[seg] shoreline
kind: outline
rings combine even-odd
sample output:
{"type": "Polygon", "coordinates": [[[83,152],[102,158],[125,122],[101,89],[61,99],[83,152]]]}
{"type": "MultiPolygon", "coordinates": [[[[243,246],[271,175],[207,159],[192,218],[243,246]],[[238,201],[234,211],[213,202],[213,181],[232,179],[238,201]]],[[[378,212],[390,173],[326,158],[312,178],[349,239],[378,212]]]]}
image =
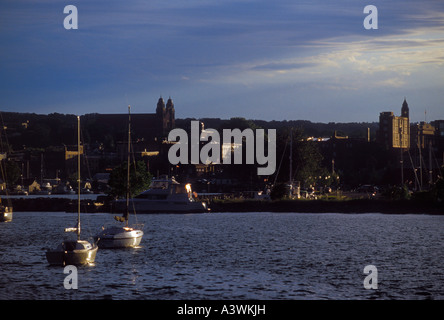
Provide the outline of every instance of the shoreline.
{"type": "Polygon", "coordinates": [[[218,203],[216,202],[211,204],[212,212],[284,212],[307,213],[371,213],[394,214],[421,214],[444,215],[444,205],[436,203],[426,203],[421,201],[405,200],[387,200],[365,199],[354,199],[352,200],[289,200],[267,201],[250,200],[236,201],[225,201],[218,203]]]}
{"type": "MultiPolygon", "coordinates": [[[[395,214],[421,214],[444,215],[444,204],[424,201],[402,200],[364,199],[340,200],[281,200],[273,201],[247,199],[243,200],[216,200],[209,203],[212,213],[231,212],[283,212],[306,213],[372,213],[395,214]]],[[[10,198],[14,211],[27,211],[54,212],[58,211],[73,212],[77,212],[77,200],[53,197],[44,197],[30,198],[20,197],[20,198],[10,198]]],[[[110,203],[89,199],[83,199],[81,202],[81,211],[87,213],[114,213],[110,203]]]]}

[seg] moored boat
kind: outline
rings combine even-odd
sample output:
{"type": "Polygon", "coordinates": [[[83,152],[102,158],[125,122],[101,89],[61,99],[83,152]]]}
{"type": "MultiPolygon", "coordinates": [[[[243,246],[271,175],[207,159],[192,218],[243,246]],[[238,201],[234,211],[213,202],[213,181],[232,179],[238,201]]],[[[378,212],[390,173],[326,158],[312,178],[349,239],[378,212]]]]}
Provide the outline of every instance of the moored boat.
{"type": "MultiPolygon", "coordinates": [[[[164,176],[157,179],[153,180],[149,189],[130,199],[130,206],[135,208],[136,211],[140,213],[199,213],[210,212],[205,202],[198,201],[193,197],[193,193],[190,184],[183,184],[176,181],[174,177],[169,178],[164,176]]],[[[125,201],[119,199],[114,202],[113,205],[114,210],[118,212],[123,210],[125,206],[125,201]]]]}
{"type": "Polygon", "coordinates": [[[130,214],[129,215],[130,179],[130,164],[131,142],[131,119],[130,106],[128,106],[128,145],[127,168],[127,181],[125,209],[124,213],[122,217],[114,217],[117,221],[125,223],[125,226],[112,226],[106,228],[102,227],[102,231],[95,236],[95,240],[100,248],[130,248],[139,246],[143,236],[144,232],[140,229],[130,227],[128,222],[130,214]]]}
{"type": "Polygon", "coordinates": [[[131,228],[131,227],[112,226],[104,229],[98,234],[95,237],[96,242],[97,240],[99,248],[126,248],[135,247],[139,246],[143,236],[143,231],[138,229],[131,228]]]}
{"type": "Polygon", "coordinates": [[[94,262],[98,248],[95,243],[92,244],[85,240],[80,239],[81,232],[80,213],[80,148],[80,117],[77,117],[78,121],[78,198],[78,215],[76,228],[66,228],[65,232],[77,232],[77,239],[64,241],[55,248],[46,250],[46,256],[47,260],[50,265],[58,265],[62,266],[67,265],[86,265],[94,262]]]}

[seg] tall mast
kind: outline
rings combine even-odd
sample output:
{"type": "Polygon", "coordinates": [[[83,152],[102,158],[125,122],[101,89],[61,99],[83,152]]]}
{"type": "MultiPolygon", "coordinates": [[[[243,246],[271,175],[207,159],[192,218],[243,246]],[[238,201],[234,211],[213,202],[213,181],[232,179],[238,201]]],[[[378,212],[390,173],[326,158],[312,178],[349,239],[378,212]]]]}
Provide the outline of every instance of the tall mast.
{"type": "Polygon", "coordinates": [[[420,139],[418,145],[419,153],[419,157],[420,175],[420,190],[422,190],[423,185],[423,181],[422,164],[422,154],[421,150],[422,146],[422,137],[418,135],[419,139],[420,139]]]}
{"type": "Polygon", "coordinates": [[[293,128],[290,128],[290,150],[289,163],[290,161],[289,168],[289,182],[290,186],[289,197],[292,198],[293,191],[292,174],[292,151],[293,139],[292,134],[293,128]]]}
{"type": "Polygon", "coordinates": [[[125,215],[126,226],[128,226],[129,212],[129,203],[130,183],[130,162],[131,142],[131,122],[130,105],[128,105],[128,142],[127,163],[127,184],[126,205],[126,217],[125,215]]]}
{"type": "Polygon", "coordinates": [[[433,176],[432,159],[432,142],[433,141],[429,140],[429,188],[433,187],[432,186],[433,180],[433,176]]]}
{"type": "Polygon", "coordinates": [[[81,165],[80,156],[80,118],[81,117],[77,116],[78,128],[77,140],[78,148],[78,194],[78,214],[77,233],[77,237],[79,241],[80,239],[80,193],[81,184],[80,179],[80,163],[81,165]]]}

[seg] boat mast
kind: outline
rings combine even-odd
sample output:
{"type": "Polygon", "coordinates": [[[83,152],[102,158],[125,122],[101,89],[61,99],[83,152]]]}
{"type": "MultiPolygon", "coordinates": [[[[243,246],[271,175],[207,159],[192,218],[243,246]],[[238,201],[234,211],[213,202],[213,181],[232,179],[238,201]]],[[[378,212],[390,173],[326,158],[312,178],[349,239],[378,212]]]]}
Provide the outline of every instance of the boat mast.
{"type": "Polygon", "coordinates": [[[80,193],[81,184],[80,179],[80,163],[81,165],[80,156],[80,116],[77,116],[78,128],[77,140],[78,148],[78,194],[78,213],[77,232],[77,237],[79,241],[80,239],[80,193]]]}
{"type": "Polygon", "coordinates": [[[421,150],[422,146],[422,137],[419,136],[419,133],[418,136],[418,142],[419,158],[420,176],[420,192],[422,189],[423,185],[423,181],[422,164],[422,155],[421,150]],[[419,140],[420,138],[421,140],[419,140]]]}
{"type": "Polygon", "coordinates": [[[293,189],[292,172],[292,156],[293,150],[292,152],[293,138],[293,129],[291,126],[290,131],[290,145],[289,166],[289,197],[291,200],[293,193],[293,189]]]}
{"type": "Polygon", "coordinates": [[[432,142],[433,141],[429,140],[429,188],[431,188],[433,183],[433,175],[432,158],[432,142]]]}
{"type": "Polygon", "coordinates": [[[126,205],[126,212],[125,219],[126,225],[128,228],[129,210],[129,203],[130,183],[130,166],[131,138],[131,120],[130,109],[130,105],[128,105],[128,143],[127,164],[127,184],[126,205]]]}

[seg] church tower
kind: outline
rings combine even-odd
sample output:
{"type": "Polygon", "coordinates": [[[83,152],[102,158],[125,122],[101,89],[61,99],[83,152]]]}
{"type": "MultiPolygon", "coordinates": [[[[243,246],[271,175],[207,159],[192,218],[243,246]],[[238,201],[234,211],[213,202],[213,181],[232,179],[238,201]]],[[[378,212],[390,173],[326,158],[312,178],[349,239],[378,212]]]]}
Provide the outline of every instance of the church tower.
{"type": "Polygon", "coordinates": [[[165,116],[166,120],[166,130],[168,130],[168,131],[174,128],[175,126],[175,113],[174,104],[171,98],[172,97],[170,97],[167,102],[166,107],[166,112],[165,116]]]}
{"type": "Polygon", "coordinates": [[[409,118],[409,111],[408,104],[406,100],[406,98],[404,98],[404,101],[402,105],[401,112],[401,116],[404,117],[409,118]]]}
{"type": "Polygon", "coordinates": [[[410,132],[409,113],[409,109],[408,104],[405,97],[404,97],[404,101],[402,105],[401,112],[401,117],[399,117],[399,128],[398,126],[399,133],[399,137],[400,147],[403,148],[409,148],[410,146],[410,132]]]}
{"type": "Polygon", "coordinates": [[[156,110],[156,114],[159,119],[163,119],[165,114],[165,103],[162,97],[160,97],[158,101],[156,110]]]}
{"type": "Polygon", "coordinates": [[[168,134],[171,129],[175,128],[175,113],[174,104],[171,98],[169,98],[165,106],[164,98],[160,97],[157,104],[156,113],[157,122],[159,127],[159,134],[163,136],[168,134]]]}
{"type": "Polygon", "coordinates": [[[379,120],[378,141],[385,146],[386,150],[387,149],[397,148],[406,149],[410,148],[410,134],[409,111],[409,107],[405,98],[401,110],[401,116],[398,117],[393,114],[393,112],[381,112],[380,115],[379,120]]]}

